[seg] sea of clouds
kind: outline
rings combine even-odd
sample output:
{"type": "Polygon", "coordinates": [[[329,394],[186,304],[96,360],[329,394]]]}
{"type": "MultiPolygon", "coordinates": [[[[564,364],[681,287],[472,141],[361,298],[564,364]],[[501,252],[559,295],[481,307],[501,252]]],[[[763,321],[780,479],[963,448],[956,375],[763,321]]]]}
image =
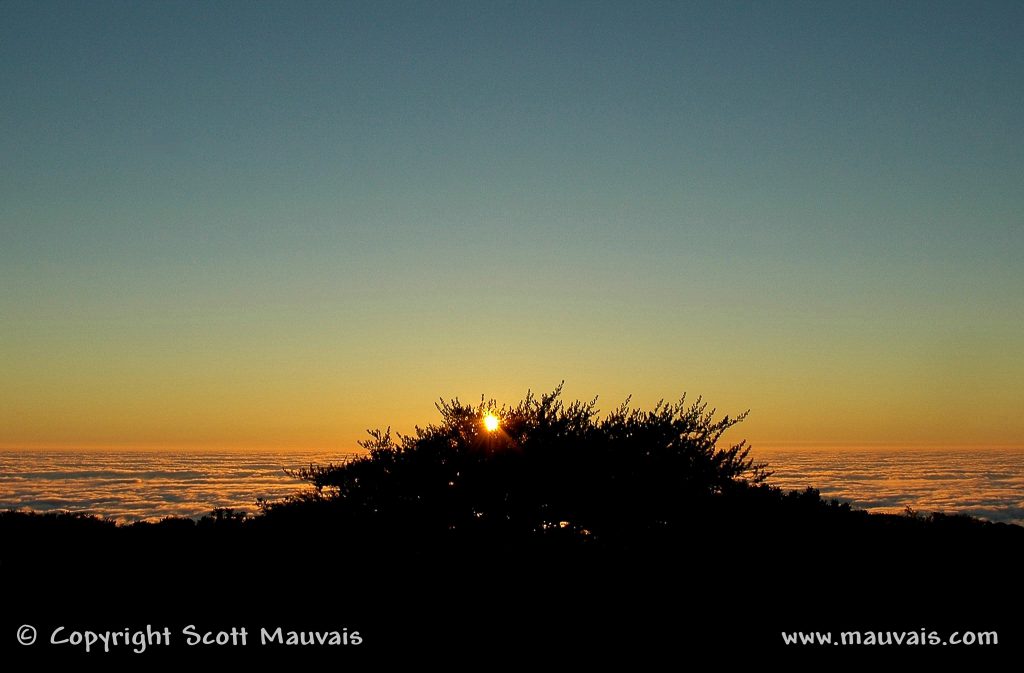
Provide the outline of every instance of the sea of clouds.
{"type": "MultiPolygon", "coordinates": [[[[253,512],[257,498],[273,500],[297,493],[308,486],[285,471],[313,464],[341,463],[353,454],[306,452],[253,453],[0,451],[0,509],[67,510],[93,513],[122,521],[155,520],[168,516],[199,517],[221,506],[253,512]]],[[[902,512],[907,506],[924,513],[937,511],[965,513],[991,520],[1024,524],[1024,452],[1018,450],[932,451],[855,450],[811,451],[762,450],[752,454],[757,461],[766,461],[774,474],[769,481],[786,489],[818,488],[824,497],[843,500],[873,512],[902,512]]]]}
{"type": "Polygon", "coordinates": [[[756,460],[767,462],[774,474],[769,481],[786,489],[802,489],[811,486],[820,490],[823,497],[849,502],[856,507],[875,512],[903,512],[907,506],[922,513],[935,512],[962,513],[990,520],[1024,525],[1024,450],[899,450],[845,449],[841,450],[759,451],[753,454],[756,460]]]}
{"type": "Polygon", "coordinates": [[[311,465],[343,462],[349,454],[315,452],[237,453],[108,452],[0,451],[0,509],[64,510],[93,513],[122,521],[155,520],[169,516],[199,517],[217,507],[255,512],[257,498],[272,500],[295,494],[308,486],[285,471],[311,465]]]}

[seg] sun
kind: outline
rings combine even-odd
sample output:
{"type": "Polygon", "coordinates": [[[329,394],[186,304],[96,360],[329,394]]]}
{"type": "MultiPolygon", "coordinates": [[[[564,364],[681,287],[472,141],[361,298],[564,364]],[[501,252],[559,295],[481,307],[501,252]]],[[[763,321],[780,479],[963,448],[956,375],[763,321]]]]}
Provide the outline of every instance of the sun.
{"type": "Polygon", "coordinates": [[[493,432],[497,430],[499,426],[500,422],[498,417],[492,413],[489,413],[484,416],[483,421],[485,427],[488,432],[493,432]]]}

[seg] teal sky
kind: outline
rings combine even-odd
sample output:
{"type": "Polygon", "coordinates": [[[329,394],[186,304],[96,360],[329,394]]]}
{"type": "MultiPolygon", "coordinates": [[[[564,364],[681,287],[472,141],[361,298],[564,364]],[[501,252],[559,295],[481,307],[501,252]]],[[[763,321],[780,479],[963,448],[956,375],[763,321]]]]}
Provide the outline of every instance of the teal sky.
{"type": "Polygon", "coordinates": [[[631,392],[639,403],[702,393],[723,411],[753,410],[741,433],[757,444],[1020,445],[1024,437],[1024,5],[1018,3],[601,3],[597,2],[305,3],[65,3],[1,2],[0,18],[0,446],[126,446],[351,448],[367,427],[432,422],[438,396],[517,401],[527,389],[548,390],[565,378],[569,397],[601,395],[607,409],[631,392]]]}

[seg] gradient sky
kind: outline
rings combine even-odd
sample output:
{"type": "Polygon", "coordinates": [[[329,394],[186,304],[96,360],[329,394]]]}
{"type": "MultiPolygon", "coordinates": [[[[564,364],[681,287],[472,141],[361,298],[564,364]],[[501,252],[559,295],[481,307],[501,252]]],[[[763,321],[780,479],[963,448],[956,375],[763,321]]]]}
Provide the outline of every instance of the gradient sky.
{"type": "Polygon", "coordinates": [[[217,3],[2,2],[0,12],[0,447],[352,448],[368,427],[433,423],[437,397],[516,402],[529,389],[548,391],[564,378],[569,398],[600,396],[606,410],[632,393],[637,404],[701,393],[723,412],[752,411],[735,435],[759,445],[1022,445],[1024,433],[1024,3],[646,3],[626,2],[217,3]]]}

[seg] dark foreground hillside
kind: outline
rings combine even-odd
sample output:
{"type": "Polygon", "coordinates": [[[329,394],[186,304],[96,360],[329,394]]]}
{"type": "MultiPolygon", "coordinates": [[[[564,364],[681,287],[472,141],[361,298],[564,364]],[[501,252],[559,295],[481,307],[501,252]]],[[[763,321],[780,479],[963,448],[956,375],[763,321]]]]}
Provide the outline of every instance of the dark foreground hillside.
{"type": "Polygon", "coordinates": [[[222,511],[198,521],[176,519],[125,526],[94,518],[61,514],[0,513],[0,572],[5,596],[0,644],[3,656],[36,659],[67,655],[98,665],[147,665],[174,657],[223,663],[323,660],[360,670],[389,663],[436,663],[459,667],[517,664],[620,662],[644,670],[667,657],[682,667],[697,650],[722,662],[816,657],[965,658],[975,661],[1011,656],[1024,645],[1019,559],[1024,558],[1024,529],[962,517],[871,515],[820,499],[815,491],[784,493],[767,484],[765,469],[749,461],[744,444],[721,447],[721,436],[737,419],[717,419],[701,405],[663,405],[648,413],[622,408],[598,421],[592,404],[561,405],[556,392],[509,409],[441,404],[443,422],[396,441],[387,432],[374,435],[365,459],[303,472],[315,489],[245,519],[222,511]],[[785,646],[781,632],[858,632],[871,643],[881,633],[937,644],[785,646]],[[128,640],[148,627],[170,630],[172,646],[94,645],[85,653],[85,633],[128,632],[128,640]],[[998,646],[960,646],[938,642],[962,632],[998,633],[998,646]],[[39,636],[34,645],[19,645],[15,633],[28,624],[39,636]],[[187,634],[208,635],[209,644],[189,645],[187,634]],[[501,423],[492,433],[483,422],[490,411],[501,423]]]}

